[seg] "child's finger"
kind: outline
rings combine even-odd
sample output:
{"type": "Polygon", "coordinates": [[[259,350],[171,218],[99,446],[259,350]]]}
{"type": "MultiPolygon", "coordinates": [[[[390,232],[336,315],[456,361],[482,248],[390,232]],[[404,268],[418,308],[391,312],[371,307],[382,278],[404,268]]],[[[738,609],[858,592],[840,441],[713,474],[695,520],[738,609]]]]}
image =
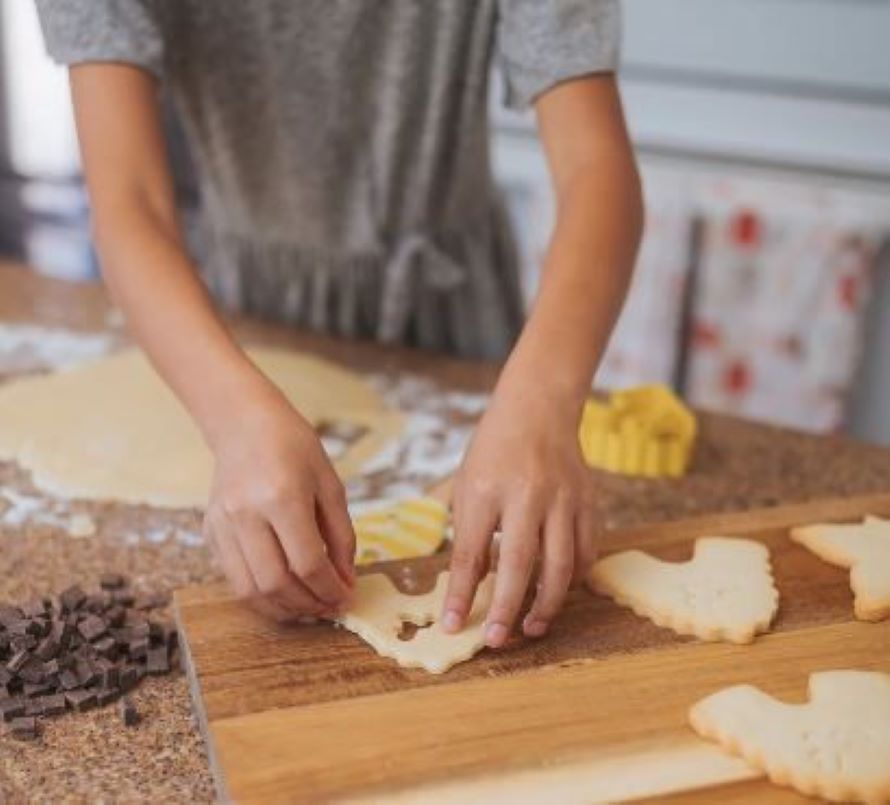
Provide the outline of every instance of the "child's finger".
{"type": "Polygon", "coordinates": [[[344,582],[351,587],[355,580],[355,560],[356,538],[346,505],[346,497],[341,483],[335,478],[330,487],[319,495],[317,507],[318,520],[328,553],[337,571],[344,582]]]}
{"type": "Polygon", "coordinates": [[[479,582],[488,571],[490,542],[498,521],[497,509],[493,501],[467,500],[455,497],[454,525],[455,531],[454,544],[450,565],[449,583],[442,615],[442,627],[447,632],[456,632],[463,628],[472,605],[479,582]]]}
{"type": "Polygon", "coordinates": [[[540,637],[544,635],[561,608],[572,580],[575,562],[575,519],[573,510],[565,503],[557,503],[551,510],[546,521],[541,550],[541,566],[537,592],[532,606],[523,623],[523,632],[530,637],[540,637]]]}
{"type": "Polygon", "coordinates": [[[289,569],[286,556],[270,525],[257,516],[248,518],[242,517],[238,523],[238,536],[241,547],[256,583],[259,595],[284,609],[292,618],[296,615],[321,615],[329,610],[324,603],[309,591],[289,569]]]}
{"type": "Polygon", "coordinates": [[[513,507],[505,516],[502,526],[502,535],[496,576],[494,596],[488,613],[485,638],[487,645],[494,648],[501,647],[506,643],[520,610],[528,587],[541,539],[542,519],[538,513],[526,507],[513,507]]]}
{"type": "Polygon", "coordinates": [[[289,569],[328,610],[337,610],[349,600],[350,589],[339,575],[326,551],[318,526],[314,502],[305,507],[301,505],[280,506],[271,513],[271,524],[286,557],[289,569]]]}

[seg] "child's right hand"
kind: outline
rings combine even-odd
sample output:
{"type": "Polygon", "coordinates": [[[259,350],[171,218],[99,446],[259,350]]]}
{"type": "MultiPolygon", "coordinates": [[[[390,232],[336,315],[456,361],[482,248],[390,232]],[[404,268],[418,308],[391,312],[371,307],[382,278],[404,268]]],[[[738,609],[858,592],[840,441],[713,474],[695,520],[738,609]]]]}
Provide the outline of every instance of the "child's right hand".
{"type": "Polygon", "coordinates": [[[259,405],[246,406],[240,419],[213,441],[216,468],[203,527],[216,549],[224,570],[237,595],[279,622],[303,616],[332,617],[348,603],[353,585],[355,537],[347,511],[345,491],[312,426],[283,398],[275,396],[259,405]]]}

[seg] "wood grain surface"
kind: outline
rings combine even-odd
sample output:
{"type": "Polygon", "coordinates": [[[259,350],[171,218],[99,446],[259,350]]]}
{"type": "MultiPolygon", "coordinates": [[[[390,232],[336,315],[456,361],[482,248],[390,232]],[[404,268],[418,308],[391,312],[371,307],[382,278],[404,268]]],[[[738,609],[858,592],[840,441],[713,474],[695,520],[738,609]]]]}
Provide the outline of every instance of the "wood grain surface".
{"type": "MultiPolygon", "coordinates": [[[[707,644],[678,636],[582,589],[573,592],[558,623],[544,641],[517,640],[505,651],[485,652],[441,677],[403,668],[377,655],[356,636],[326,624],[286,628],[267,623],[235,602],[221,585],[180,590],[176,600],[195,695],[223,796],[238,801],[300,801],[376,795],[380,790],[423,801],[496,800],[519,775],[523,792],[584,785],[584,799],[603,791],[620,800],[619,769],[629,769],[626,796],[663,795],[726,783],[728,796],[753,796],[768,783],[744,781],[751,771],[726,763],[720,751],[700,742],[686,726],[686,712],[697,699],[725,685],[748,682],[790,700],[803,701],[809,672],[839,667],[890,670],[890,623],[868,624],[854,621],[847,572],[823,563],[787,538],[789,526],[822,520],[849,521],[867,513],[890,515],[890,494],[699,518],[606,534],[603,551],[637,546],[666,559],[688,559],[694,538],[706,535],[749,536],[768,544],[782,601],[773,632],[749,646],[707,644]],[[677,782],[677,763],[663,764],[663,752],[704,753],[677,782]]],[[[415,592],[427,588],[448,559],[442,556],[380,567],[402,585],[412,579],[415,592]]]]}

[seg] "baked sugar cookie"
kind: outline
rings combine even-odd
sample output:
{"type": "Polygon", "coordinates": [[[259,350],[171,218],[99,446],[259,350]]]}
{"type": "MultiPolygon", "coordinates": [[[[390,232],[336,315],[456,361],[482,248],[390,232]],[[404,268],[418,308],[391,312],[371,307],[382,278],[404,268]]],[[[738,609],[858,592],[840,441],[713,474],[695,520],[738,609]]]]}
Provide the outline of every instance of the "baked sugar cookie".
{"type": "Polygon", "coordinates": [[[768,549],[761,543],[749,540],[723,537],[703,537],[696,540],[693,559],[680,563],[663,561],[636,549],[611,555],[594,564],[588,581],[594,591],[608,596],[642,616],[684,635],[692,635],[708,641],[751,642],[757,633],[767,631],[778,607],[778,593],[773,583],[768,549]]]}
{"type": "Polygon", "coordinates": [[[890,616],[890,520],[867,516],[861,524],[839,524],[821,523],[792,529],[791,538],[827,562],[850,570],[850,582],[854,595],[854,613],[859,620],[880,621],[890,616]]]}
{"type": "Polygon", "coordinates": [[[788,785],[805,794],[836,801],[890,802],[890,674],[849,670],[813,673],[809,680],[809,702],[805,705],[782,703],[752,686],[742,685],[722,690],[698,702],[690,711],[690,720],[694,729],[704,737],[717,741],[727,750],[746,759],[753,766],[762,770],[777,784],[788,785]]]}
{"type": "Polygon", "coordinates": [[[388,576],[379,572],[361,576],[357,579],[354,605],[340,620],[341,624],[367,642],[382,656],[392,658],[402,667],[421,668],[433,674],[443,673],[456,664],[470,659],[485,645],[484,620],[492,597],[494,577],[491,573],[480,583],[466,626],[456,634],[444,633],[438,622],[447,591],[449,571],[440,573],[434,590],[424,595],[406,595],[397,590],[388,576]],[[405,622],[420,627],[412,638],[407,640],[400,639],[399,635],[405,622]]]}

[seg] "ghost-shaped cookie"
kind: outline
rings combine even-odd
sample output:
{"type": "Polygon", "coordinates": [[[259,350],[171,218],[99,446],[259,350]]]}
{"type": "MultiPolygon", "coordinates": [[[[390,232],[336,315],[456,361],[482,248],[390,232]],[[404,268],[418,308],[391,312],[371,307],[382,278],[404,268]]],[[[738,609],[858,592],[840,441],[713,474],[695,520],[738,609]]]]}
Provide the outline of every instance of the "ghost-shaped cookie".
{"type": "Polygon", "coordinates": [[[821,523],[792,529],[791,538],[811,551],[825,561],[850,570],[850,584],[854,594],[854,613],[859,620],[880,621],[890,616],[890,520],[867,516],[861,524],[839,524],[821,523]]]}
{"type": "Polygon", "coordinates": [[[588,582],[594,591],[608,596],[642,616],[684,635],[692,635],[708,641],[751,642],[757,633],[767,631],[778,607],[778,593],[773,583],[769,554],[766,546],[751,540],[721,537],[703,537],[696,540],[692,559],[681,563],[663,561],[638,550],[631,550],[614,554],[594,563],[588,582]]]}
{"type": "Polygon", "coordinates": [[[751,685],[734,686],[713,694],[695,704],[689,714],[691,725],[703,737],[714,740],[768,775],[774,783],[791,786],[805,794],[836,801],[890,802],[890,674],[850,670],[813,673],[809,680],[809,701],[806,705],[782,703],[751,685]]]}
{"type": "Polygon", "coordinates": [[[406,595],[397,590],[389,577],[381,573],[362,575],[357,579],[353,606],[339,619],[342,626],[358,635],[382,656],[393,659],[402,667],[421,668],[433,674],[443,673],[456,664],[468,660],[485,645],[484,629],[485,618],[493,593],[494,577],[491,573],[480,583],[465,627],[456,634],[446,633],[438,622],[447,591],[449,572],[445,571],[438,576],[436,586],[431,592],[421,595],[406,595]],[[420,627],[410,639],[400,639],[405,622],[420,627]]]}

